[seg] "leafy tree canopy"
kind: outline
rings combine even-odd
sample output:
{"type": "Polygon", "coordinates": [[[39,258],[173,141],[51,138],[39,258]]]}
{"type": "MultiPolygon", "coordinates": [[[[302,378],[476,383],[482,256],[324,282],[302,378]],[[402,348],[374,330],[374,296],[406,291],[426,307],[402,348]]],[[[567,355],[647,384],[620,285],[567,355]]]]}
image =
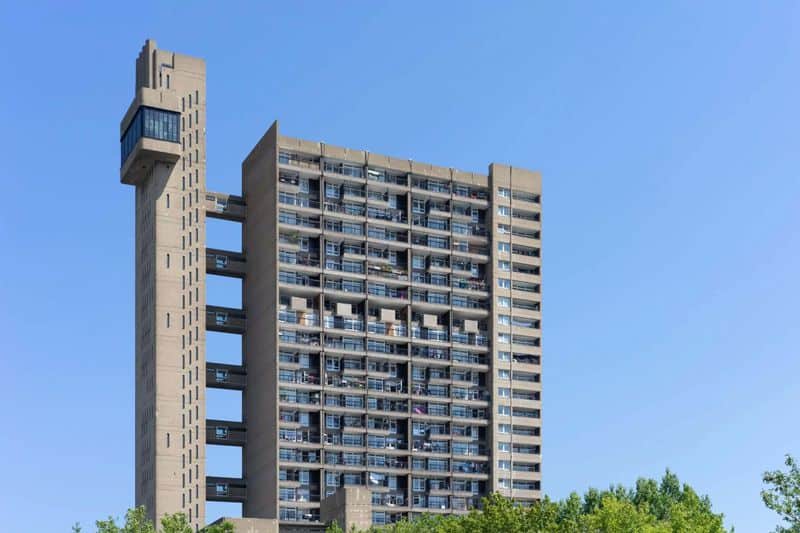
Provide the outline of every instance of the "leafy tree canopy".
{"type": "Polygon", "coordinates": [[[800,533],[800,467],[795,459],[790,455],[786,455],[785,460],[786,471],[777,470],[765,472],[763,476],[763,481],[768,487],[761,492],[764,504],[779,515],[786,526],[777,526],[774,533],[800,533]]]}
{"type": "MultiPolygon", "coordinates": [[[[160,522],[161,527],[157,529],[148,518],[144,507],[140,506],[127,511],[123,525],[118,525],[113,517],[103,520],[96,521],[96,533],[194,533],[194,529],[189,523],[185,514],[179,513],[163,516],[160,522]]],[[[203,528],[203,533],[234,533],[234,528],[230,521],[203,528]]],[[[82,528],[77,523],[73,528],[73,533],[82,533],[82,528]]]]}
{"type": "MultiPolygon", "coordinates": [[[[381,528],[373,527],[367,533],[610,533],[728,533],[723,524],[723,516],[713,512],[708,498],[699,496],[689,485],[682,485],[674,474],[668,470],[661,480],[639,479],[632,490],[618,485],[605,490],[590,489],[582,497],[575,493],[560,501],[553,501],[547,498],[529,507],[519,507],[507,498],[493,494],[484,499],[483,509],[459,516],[425,515],[413,522],[405,521],[381,528]]],[[[337,524],[328,527],[328,533],[343,533],[337,524]]]]}

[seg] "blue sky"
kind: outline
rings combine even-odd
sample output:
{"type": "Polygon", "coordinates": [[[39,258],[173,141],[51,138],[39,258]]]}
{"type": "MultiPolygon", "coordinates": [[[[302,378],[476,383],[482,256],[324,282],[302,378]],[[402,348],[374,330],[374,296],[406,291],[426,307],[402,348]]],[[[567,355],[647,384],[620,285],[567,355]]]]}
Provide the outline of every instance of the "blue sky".
{"type": "MultiPolygon", "coordinates": [[[[160,46],[208,60],[208,186],[215,190],[240,192],[240,161],[274,118],[286,134],[475,171],[495,160],[544,172],[544,491],[551,496],[661,474],[667,466],[711,499],[738,533],[762,533],[777,523],[759,500],[761,472],[780,465],[784,452],[799,454],[800,354],[797,302],[800,298],[800,151],[798,145],[800,66],[800,9],[795,2],[688,2],[520,2],[516,3],[372,2],[251,4],[168,2],[159,5],[7,2],[0,6],[4,76],[0,89],[0,170],[5,200],[0,216],[0,244],[7,259],[0,263],[0,356],[7,380],[0,391],[6,424],[0,443],[5,482],[0,485],[0,514],[8,531],[66,531],[71,523],[122,513],[133,499],[133,190],[118,183],[118,122],[133,96],[134,60],[145,38],[156,38],[160,46]]],[[[237,302],[236,286],[217,281],[208,288],[210,303],[237,302]]],[[[235,472],[236,456],[211,452],[211,473],[235,472]]],[[[210,226],[211,244],[231,246],[236,238],[232,227],[210,226]]],[[[233,415],[235,399],[214,393],[210,413],[233,415]]]]}

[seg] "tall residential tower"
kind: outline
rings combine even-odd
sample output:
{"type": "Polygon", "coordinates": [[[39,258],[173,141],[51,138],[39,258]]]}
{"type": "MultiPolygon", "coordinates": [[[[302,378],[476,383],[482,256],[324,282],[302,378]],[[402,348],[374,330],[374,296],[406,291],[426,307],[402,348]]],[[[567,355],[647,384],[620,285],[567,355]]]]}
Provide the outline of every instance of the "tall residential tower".
{"type": "Polygon", "coordinates": [[[153,517],[183,510],[197,527],[205,524],[204,501],[241,502],[243,520],[236,523],[260,531],[316,530],[331,520],[364,527],[429,513],[461,513],[479,505],[481,497],[495,490],[524,504],[540,497],[541,433],[541,179],[539,173],[492,163],[484,175],[282,136],[275,122],[249,154],[242,165],[242,196],[205,191],[205,105],[203,61],[159,50],[149,40],[137,62],[137,95],[122,124],[122,182],[136,185],[137,503],[146,504],[153,517]],[[205,419],[205,386],[242,391],[242,420],[230,421],[205,419]],[[205,304],[205,275],[222,275],[241,279],[243,308],[235,309],[205,304]],[[206,476],[205,445],[242,447],[242,478],[206,476]],[[209,249],[204,242],[206,216],[241,223],[242,250],[209,249]],[[205,330],[242,337],[241,363],[205,362],[205,330]]]}

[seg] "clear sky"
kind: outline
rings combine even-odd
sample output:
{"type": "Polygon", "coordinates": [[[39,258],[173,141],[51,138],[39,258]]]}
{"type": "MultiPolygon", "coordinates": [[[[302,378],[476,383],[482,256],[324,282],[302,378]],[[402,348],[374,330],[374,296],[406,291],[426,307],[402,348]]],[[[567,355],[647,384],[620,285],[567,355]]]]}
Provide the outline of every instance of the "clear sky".
{"type": "MultiPolygon", "coordinates": [[[[784,452],[800,453],[800,313],[800,135],[800,8],[794,2],[416,2],[254,3],[148,3],[3,2],[0,8],[0,174],[5,201],[0,213],[0,310],[3,418],[0,508],[4,531],[57,532],[123,510],[133,503],[133,189],[119,184],[119,121],[133,96],[135,57],[147,36],[163,48],[206,58],[208,69],[208,188],[239,193],[241,159],[276,117],[286,134],[469,170],[484,171],[493,160],[544,172],[544,408],[543,489],[550,496],[661,474],[667,466],[710,498],[738,533],[764,533],[777,522],[759,501],[761,472],[780,466],[784,452]]],[[[209,287],[210,303],[238,301],[235,285],[216,283],[209,287]]],[[[210,453],[212,474],[237,470],[231,453],[210,453]]],[[[233,230],[223,226],[208,229],[212,244],[232,247],[233,230]]],[[[226,414],[235,402],[214,393],[209,414],[226,414]]]]}

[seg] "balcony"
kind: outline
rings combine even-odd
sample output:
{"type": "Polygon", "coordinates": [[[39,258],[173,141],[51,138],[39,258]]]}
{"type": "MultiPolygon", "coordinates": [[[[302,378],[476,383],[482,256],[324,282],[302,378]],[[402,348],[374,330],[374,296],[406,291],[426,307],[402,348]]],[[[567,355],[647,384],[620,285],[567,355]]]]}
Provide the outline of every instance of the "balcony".
{"type": "Polygon", "coordinates": [[[385,228],[369,227],[368,230],[368,239],[377,240],[388,243],[397,244],[401,244],[407,247],[408,241],[408,232],[404,231],[396,231],[386,230],[385,228]]]}
{"type": "Polygon", "coordinates": [[[397,281],[408,281],[408,274],[406,270],[389,264],[375,264],[369,263],[367,269],[368,275],[384,278],[397,281]]]}
{"type": "Polygon", "coordinates": [[[312,209],[316,210],[320,209],[320,203],[317,199],[299,195],[288,192],[281,191],[279,194],[279,204],[284,205],[293,206],[299,208],[312,209]]]}
{"type": "Polygon", "coordinates": [[[240,278],[244,278],[245,274],[246,266],[245,258],[244,254],[216,249],[206,248],[206,273],[211,274],[229,277],[240,278]]]}
{"type": "Polygon", "coordinates": [[[487,190],[474,188],[460,185],[455,185],[453,191],[453,195],[463,199],[475,201],[483,203],[488,202],[489,194],[487,190]]]}
{"type": "Polygon", "coordinates": [[[323,161],[323,169],[324,173],[329,173],[336,174],[340,176],[344,176],[349,178],[362,179],[364,178],[364,167],[357,165],[325,160],[327,161],[323,161]]]}
{"type": "Polygon", "coordinates": [[[316,347],[320,346],[319,335],[307,333],[291,330],[292,331],[280,329],[279,332],[279,343],[284,344],[294,344],[301,345],[305,347],[316,347]]]}
{"type": "Polygon", "coordinates": [[[463,290],[483,292],[488,292],[488,287],[487,283],[482,280],[478,279],[466,279],[453,277],[451,281],[451,285],[453,289],[458,289],[463,290]]]}
{"type": "Polygon", "coordinates": [[[465,344],[475,346],[486,347],[490,343],[486,331],[480,331],[476,333],[472,333],[461,331],[454,331],[452,335],[452,342],[455,343],[465,344]]]}
{"type": "Polygon", "coordinates": [[[368,322],[368,333],[397,337],[408,337],[408,330],[405,324],[398,322],[391,323],[387,322],[368,322]]]}
{"type": "Polygon", "coordinates": [[[245,331],[246,320],[244,310],[231,308],[207,305],[206,308],[206,330],[211,331],[238,334],[243,334],[245,331]]]}
{"type": "Polygon", "coordinates": [[[324,329],[330,329],[347,331],[352,332],[364,332],[364,317],[360,315],[352,318],[328,315],[324,317],[323,322],[324,329]]]}
{"type": "Polygon", "coordinates": [[[246,429],[244,423],[210,419],[206,421],[206,444],[229,446],[244,446],[246,443],[246,429]]]}
{"type": "Polygon", "coordinates": [[[366,214],[366,210],[365,206],[351,203],[338,203],[327,201],[324,204],[324,210],[330,213],[334,213],[356,217],[364,217],[366,214]]]}
{"type": "Polygon", "coordinates": [[[297,311],[289,309],[280,309],[278,317],[278,321],[282,324],[296,325],[302,327],[319,327],[320,323],[320,319],[319,315],[315,310],[303,311],[297,311]]]}
{"type": "Polygon", "coordinates": [[[404,174],[398,174],[385,171],[387,170],[380,169],[368,168],[367,175],[368,180],[376,182],[399,186],[404,188],[408,186],[408,177],[404,174]]]}
{"type": "Polygon", "coordinates": [[[450,361],[450,353],[449,349],[414,346],[412,354],[412,357],[428,359],[438,361],[450,361]]]}
{"type": "Polygon", "coordinates": [[[489,253],[489,247],[476,245],[464,242],[454,242],[451,250],[455,253],[463,253],[472,255],[479,256],[488,260],[489,253]]]}
{"type": "Polygon", "coordinates": [[[319,268],[320,264],[320,260],[318,255],[305,252],[296,252],[283,250],[279,250],[279,260],[281,264],[314,268],[319,268]]]}
{"type": "Polygon", "coordinates": [[[317,444],[321,443],[319,431],[313,431],[306,429],[296,429],[280,428],[278,432],[278,439],[282,444],[287,442],[297,444],[317,444]]]}
{"type": "Polygon", "coordinates": [[[242,197],[220,193],[212,192],[206,192],[205,200],[206,214],[207,217],[239,222],[245,221],[246,205],[242,197]]]}
{"type": "Polygon", "coordinates": [[[285,225],[297,228],[320,229],[320,222],[319,217],[315,217],[301,216],[292,212],[281,211],[279,215],[279,223],[285,225]]]}
{"type": "Polygon", "coordinates": [[[320,286],[319,276],[311,276],[290,271],[280,270],[278,278],[279,284],[286,286],[288,288],[296,289],[296,293],[309,294],[319,292],[320,286]]]}
{"type": "Polygon", "coordinates": [[[412,326],[412,338],[431,341],[448,342],[449,338],[448,328],[438,329],[421,328],[417,326],[412,326]]]}
{"type": "Polygon", "coordinates": [[[325,291],[338,291],[363,296],[365,292],[365,285],[363,281],[347,280],[338,280],[326,278],[325,281],[325,291]]]}
{"type": "Polygon", "coordinates": [[[326,349],[354,352],[364,352],[364,344],[363,339],[347,338],[330,338],[326,337],[324,344],[326,349]]]}
{"type": "Polygon", "coordinates": [[[372,296],[374,296],[394,300],[408,300],[408,289],[396,289],[379,284],[371,283],[368,286],[368,293],[372,296]]]}
{"type": "Polygon", "coordinates": [[[280,369],[279,374],[279,381],[283,384],[290,383],[288,384],[311,385],[316,386],[320,384],[320,378],[317,371],[301,370],[294,370],[280,369]]]}
{"type": "Polygon", "coordinates": [[[455,308],[459,308],[479,311],[484,310],[488,311],[489,307],[489,302],[484,300],[480,300],[459,295],[453,295],[451,299],[452,306],[455,308]]]}
{"type": "Polygon", "coordinates": [[[246,373],[243,366],[218,363],[206,362],[206,386],[209,388],[215,388],[233,390],[244,390],[246,383],[246,373]]]}
{"type": "Polygon", "coordinates": [[[245,503],[247,495],[246,484],[244,478],[236,478],[207,476],[206,481],[206,501],[229,502],[236,502],[245,503]]]}
{"type": "Polygon", "coordinates": [[[432,193],[443,195],[450,196],[450,183],[445,181],[436,180],[421,178],[414,178],[412,184],[412,188],[432,193]]]}

